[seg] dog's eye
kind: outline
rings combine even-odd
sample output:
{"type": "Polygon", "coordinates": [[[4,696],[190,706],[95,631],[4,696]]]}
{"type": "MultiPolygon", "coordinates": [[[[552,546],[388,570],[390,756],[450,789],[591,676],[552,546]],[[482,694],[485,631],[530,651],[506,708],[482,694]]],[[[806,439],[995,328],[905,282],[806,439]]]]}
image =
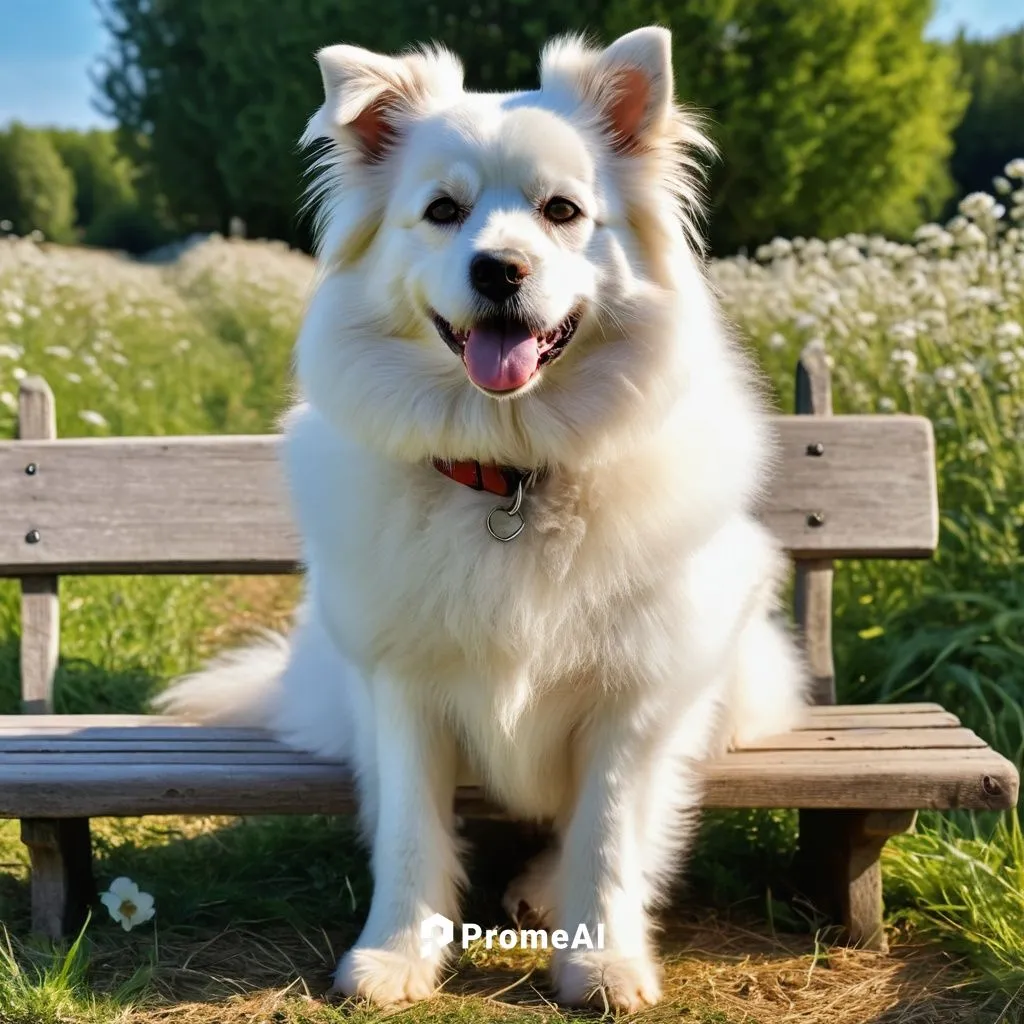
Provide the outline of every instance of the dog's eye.
{"type": "Polygon", "coordinates": [[[436,224],[449,224],[454,222],[459,218],[460,212],[459,207],[451,198],[441,197],[430,203],[427,208],[424,215],[425,219],[436,224]]]}
{"type": "Polygon", "coordinates": [[[572,202],[562,197],[553,197],[546,205],[543,212],[545,217],[552,222],[562,224],[567,223],[577,218],[581,213],[580,209],[572,202]]]}

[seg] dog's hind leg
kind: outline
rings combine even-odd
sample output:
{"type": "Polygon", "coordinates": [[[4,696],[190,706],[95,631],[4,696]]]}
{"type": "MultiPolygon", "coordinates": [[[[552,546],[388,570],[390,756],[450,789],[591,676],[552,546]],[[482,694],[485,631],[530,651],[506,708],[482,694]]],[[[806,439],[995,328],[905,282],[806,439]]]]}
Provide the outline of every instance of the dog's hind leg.
{"type": "Polygon", "coordinates": [[[375,771],[361,773],[359,782],[375,805],[372,858],[374,889],[369,914],[358,940],[339,962],[334,990],[388,1007],[408,1003],[430,996],[458,915],[458,888],[464,881],[454,830],[453,802],[457,767],[456,741],[438,713],[422,696],[423,689],[405,685],[383,674],[372,681],[372,731],[376,747],[375,771]]]}

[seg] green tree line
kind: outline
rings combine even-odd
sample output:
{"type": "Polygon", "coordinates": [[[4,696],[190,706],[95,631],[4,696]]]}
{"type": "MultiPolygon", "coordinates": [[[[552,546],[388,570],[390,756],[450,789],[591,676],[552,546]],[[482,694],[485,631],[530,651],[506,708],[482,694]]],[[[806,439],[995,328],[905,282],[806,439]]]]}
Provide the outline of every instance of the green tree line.
{"type": "Polygon", "coordinates": [[[148,0],[97,0],[114,41],[97,76],[102,107],[118,122],[117,134],[11,128],[0,134],[0,217],[22,233],[36,228],[55,241],[76,239],[140,251],[169,234],[228,229],[233,217],[246,222],[248,233],[307,244],[309,227],[298,215],[304,160],[295,143],[321,94],[312,54],[327,42],[346,41],[393,53],[418,40],[441,40],[464,59],[469,85],[487,90],[536,86],[536,56],[547,37],[580,29],[602,41],[649,21],[672,27],[679,99],[703,112],[723,156],[709,168],[710,233],[713,250],[723,254],[782,235],[831,236],[856,230],[904,236],[967,191],[988,188],[1007,160],[1024,154],[1024,28],[992,41],[933,42],[924,37],[935,0],[602,0],[310,0],[202,0],[155,4],[148,0]]]}

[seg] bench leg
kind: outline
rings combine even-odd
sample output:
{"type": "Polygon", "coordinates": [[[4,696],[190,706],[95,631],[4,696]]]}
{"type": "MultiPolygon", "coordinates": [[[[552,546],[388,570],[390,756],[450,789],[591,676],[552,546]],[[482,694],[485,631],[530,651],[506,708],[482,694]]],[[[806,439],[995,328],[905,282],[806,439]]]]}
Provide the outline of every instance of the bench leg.
{"type": "Polygon", "coordinates": [[[89,907],[97,901],[97,891],[92,872],[91,842],[88,818],[72,819],[23,819],[21,823],[21,838],[30,851],[31,875],[31,931],[54,940],[77,933],[84,923],[89,907]]]}
{"type": "Polygon", "coordinates": [[[848,942],[866,949],[887,952],[887,942],[884,930],[880,854],[887,839],[911,829],[917,813],[913,811],[800,810],[800,834],[799,877],[801,887],[817,909],[842,925],[848,942]]]}

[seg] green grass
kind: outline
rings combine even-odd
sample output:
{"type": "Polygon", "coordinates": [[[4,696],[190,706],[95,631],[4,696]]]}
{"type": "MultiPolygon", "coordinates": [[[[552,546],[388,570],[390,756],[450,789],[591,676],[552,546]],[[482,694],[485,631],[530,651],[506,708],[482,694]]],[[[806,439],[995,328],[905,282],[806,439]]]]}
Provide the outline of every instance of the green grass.
{"type": "MultiPolygon", "coordinates": [[[[864,238],[775,245],[755,258],[719,261],[711,268],[725,306],[755,350],[783,409],[791,405],[793,367],[802,345],[819,338],[833,358],[836,409],[841,412],[907,411],[929,415],[936,427],[942,531],[938,557],[917,563],[849,562],[837,567],[835,645],[840,696],[849,701],[939,700],[1020,766],[1024,755],[1024,575],[1020,573],[1024,503],[1024,238],[981,217],[984,245],[955,225],[952,246],[933,233],[914,248],[864,238]]],[[[315,819],[196,822],[157,819],[97,824],[100,883],[126,873],[158,898],[156,924],[125,935],[108,918],[93,919],[80,945],[58,953],[25,944],[27,894],[23,853],[13,822],[0,826],[0,916],[9,930],[0,965],[0,1021],[158,1019],[168,1005],[187,1017],[189,1000],[219,1000],[218,1015],[282,1021],[352,1019],[348,1012],[305,997],[321,991],[330,961],[354,935],[369,890],[364,861],[344,823],[315,819]],[[282,1003],[272,994],[292,984],[282,1003]]],[[[44,374],[56,393],[59,432],[68,435],[241,432],[272,429],[289,396],[288,357],[312,269],[306,258],[273,245],[212,241],[168,267],[135,264],[100,253],[0,240],[0,437],[13,433],[17,381],[25,372],[44,374]]],[[[1024,853],[1018,816],[923,815],[916,834],[890,842],[884,859],[887,903],[901,942],[962,956],[970,971],[949,981],[970,988],[969,996],[906,1020],[1016,1020],[1015,994],[1024,982],[1024,853]]],[[[253,624],[282,620],[295,584],[192,578],[113,578],[62,581],[62,655],[56,701],[60,711],[138,711],[162,685],[253,624]]],[[[689,873],[688,904],[714,908],[715,928],[728,933],[727,953],[693,957],[665,937],[680,993],[668,1006],[697,1020],[782,1020],[770,999],[750,1011],[739,996],[744,960],[731,943],[746,935],[784,977],[779,941],[798,943],[798,973],[806,971],[816,998],[852,964],[829,954],[831,976],[820,970],[813,915],[787,902],[782,885],[796,839],[792,814],[710,815],[689,873]],[[706,963],[727,964],[709,992],[687,989],[687,978],[707,979],[706,963]]],[[[544,1002],[543,971],[486,958],[461,970],[454,990],[479,994],[415,1010],[412,1020],[563,1019],[544,1002]],[[484,998],[516,981],[511,1007],[484,998]]],[[[15,584],[0,582],[0,712],[18,709],[18,595],[15,584]]],[[[486,880],[479,886],[480,913],[494,911],[496,896],[486,880]]],[[[874,1005],[858,994],[841,1001],[850,1007],[874,1005]]]]}

